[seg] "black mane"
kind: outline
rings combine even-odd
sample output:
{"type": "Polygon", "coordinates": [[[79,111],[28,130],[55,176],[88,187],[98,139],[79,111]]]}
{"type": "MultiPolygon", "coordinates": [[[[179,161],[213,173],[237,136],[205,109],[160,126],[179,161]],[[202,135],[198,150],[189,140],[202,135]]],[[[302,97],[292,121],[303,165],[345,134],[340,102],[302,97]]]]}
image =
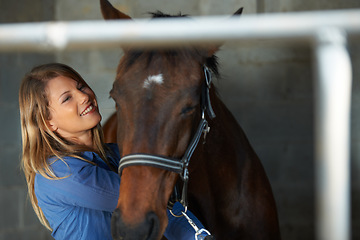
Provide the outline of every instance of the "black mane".
{"type": "Polygon", "coordinates": [[[188,15],[184,14],[186,15],[181,14],[181,12],[180,12],[176,15],[174,15],[166,14],[158,10],[155,12],[148,12],[148,14],[151,14],[153,19],[156,18],[171,18],[176,17],[174,18],[179,17],[188,17],[188,15]]]}

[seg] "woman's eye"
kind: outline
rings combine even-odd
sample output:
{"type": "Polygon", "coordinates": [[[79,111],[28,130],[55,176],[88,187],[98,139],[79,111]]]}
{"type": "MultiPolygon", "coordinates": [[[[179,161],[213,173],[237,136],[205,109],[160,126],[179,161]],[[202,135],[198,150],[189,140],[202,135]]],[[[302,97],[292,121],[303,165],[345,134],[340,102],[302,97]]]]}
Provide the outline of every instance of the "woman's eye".
{"type": "Polygon", "coordinates": [[[78,88],[80,91],[85,91],[83,90],[87,87],[83,85],[82,85],[78,88]]]}
{"type": "Polygon", "coordinates": [[[70,101],[70,98],[72,97],[68,96],[64,98],[62,102],[63,103],[67,102],[69,99],[70,101]]]}

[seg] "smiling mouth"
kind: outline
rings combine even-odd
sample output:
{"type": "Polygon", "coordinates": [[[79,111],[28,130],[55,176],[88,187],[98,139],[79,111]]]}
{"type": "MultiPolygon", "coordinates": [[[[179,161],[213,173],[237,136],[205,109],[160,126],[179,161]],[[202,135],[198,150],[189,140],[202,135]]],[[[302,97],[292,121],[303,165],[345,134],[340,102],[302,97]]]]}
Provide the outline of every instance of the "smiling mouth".
{"type": "Polygon", "coordinates": [[[80,115],[81,116],[83,116],[89,113],[90,112],[94,109],[95,109],[95,108],[92,104],[88,106],[80,115]]]}

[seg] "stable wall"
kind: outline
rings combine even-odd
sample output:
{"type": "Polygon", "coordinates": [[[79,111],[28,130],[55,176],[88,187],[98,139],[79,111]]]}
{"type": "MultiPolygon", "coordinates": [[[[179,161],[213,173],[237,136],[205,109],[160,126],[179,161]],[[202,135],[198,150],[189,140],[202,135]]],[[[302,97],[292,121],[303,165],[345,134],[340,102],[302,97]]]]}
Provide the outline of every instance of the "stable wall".
{"type": "MultiPolygon", "coordinates": [[[[243,45],[225,44],[217,54],[220,62],[222,79],[215,81],[220,94],[243,128],[261,159],[270,179],[277,203],[283,239],[291,240],[304,239],[315,239],[314,195],[313,118],[313,84],[312,47],[304,43],[279,45],[270,44],[265,41],[254,41],[243,45]]],[[[21,77],[34,66],[46,62],[59,61],[74,67],[86,79],[97,94],[104,121],[114,110],[114,104],[109,95],[118,62],[122,54],[121,49],[101,50],[94,48],[87,51],[71,51],[44,54],[32,53],[0,53],[0,121],[1,125],[0,152],[0,240],[23,239],[52,239],[48,231],[41,227],[26,198],[26,190],[24,178],[19,168],[19,157],[21,149],[21,142],[17,94],[21,77]]],[[[350,8],[360,8],[360,2],[356,0],[311,1],[307,0],[260,0],[256,1],[234,0],[199,0],[195,1],[155,0],[111,0],[112,4],[121,9],[134,18],[148,18],[147,12],[159,10],[172,14],[180,13],[194,15],[230,15],[240,7],[245,7],[243,14],[268,13],[350,8]]],[[[0,0],[0,22],[20,22],[58,20],[64,21],[101,19],[98,1],[73,0],[35,0],[31,1],[19,0],[15,2],[0,0]]],[[[360,169],[360,152],[358,147],[360,143],[360,45],[353,39],[349,44],[349,50],[353,61],[352,142],[352,187],[353,239],[360,239],[360,178],[357,173],[360,169]]]]}
{"type": "MultiPolygon", "coordinates": [[[[54,54],[22,53],[18,52],[10,53],[6,53],[0,52],[0,159],[0,239],[3,240],[39,240],[50,239],[49,235],[39,223],[27,198],[27,192],[23,175],[20,170],[21,136],[18,103],[18,91],[21,79],[24,75],[32,66],[46,62],[56,61],[54,54]]],[[[11,1],[0,0],[0,23],[15,22],[29,22],[54,20],[55,6],[54,1],[48,1],[34,0],[30,2],[25,0],[11,1]]]]}

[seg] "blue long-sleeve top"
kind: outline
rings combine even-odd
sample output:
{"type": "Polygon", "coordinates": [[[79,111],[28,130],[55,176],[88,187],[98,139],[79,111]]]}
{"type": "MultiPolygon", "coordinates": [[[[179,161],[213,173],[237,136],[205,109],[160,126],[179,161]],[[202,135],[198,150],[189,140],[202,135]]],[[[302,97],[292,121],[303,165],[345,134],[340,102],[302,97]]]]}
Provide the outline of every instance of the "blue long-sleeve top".
{"type": "MultiPolygon", "coordinates": [[[[85,152],[80,156],[96,164],[94,165],[85,161],[72,157],[64,157],[63,161],[50,158],[51,167],[57,177],[65,177],[58,180],[48,179],[39,174],[36,174],[34,188],[38,203],[50,225],[53,230],[52,235],[56,240],[60,240],[64,239],[69,240],[112,240],[110,226],[111,216],[116,207],[119,194],[120,178],[117,173],[113,172],[101,158],[95,152],[85,152]]],[[[184,217],[176,218],[168,213],[169,223],[164,235],[168,240],[193,240],[195,232],[184,217]]],[[[108,160],[117,167],[120,158],[118,149],[116,144],[107,144],[113,153],[108,155],[108,160]]],[[[199,221],[189,210],[187,213],[193,220],[199,228],[203,227],[199,221]]],[[[179,212],[182,206],[179,204],[175,204],[174,211],[179,212]]]]}

